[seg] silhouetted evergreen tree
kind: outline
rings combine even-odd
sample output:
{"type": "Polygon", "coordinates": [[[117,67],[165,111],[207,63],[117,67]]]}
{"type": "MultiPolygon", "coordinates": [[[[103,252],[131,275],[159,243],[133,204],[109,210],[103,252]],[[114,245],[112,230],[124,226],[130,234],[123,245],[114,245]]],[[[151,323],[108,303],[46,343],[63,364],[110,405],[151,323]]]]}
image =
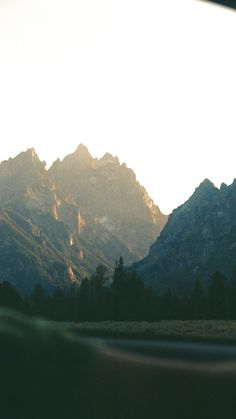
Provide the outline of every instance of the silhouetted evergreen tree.
{"type": "Polygon", "coordinates": [[[121,256],[118,263],[116,260],[116,265],[114,270],[112,287],[113,299],[113,316],[115,320],[123,320],[124,318],[125,304],[125,281],[126,275],[124,269],[124,264],[123,259],[121,256]]]}
{"type": "Polygon", "coordinates": [[[116,260],[116,265],[114,270],[113,281],[113,288],[114,290],[118,289],[122,289],[122,288],[124,285],[125,281],[124,262],[122,257],[121,256],[118,263],[116,260]]]}
{"type": "Polygon", "coordinates": [[[43,316],[47,316],[48,314],[48,303],[47,305],[48,299],[46,293],[44,289],[41,285],[37,284],[34,289],[32,293],[30,301],[31,301],[31,309],[33,314],[43,316]]]}
{"type": "Polygon", "coordinates": [[[24,306],[23,301],[20,295],[17,291],[14,286],[12,286],[9,282],[5,281],[1,283],[0,284],[0,306],[2,307],[6,307],[13,308],[17,310],[20,310],[24,311],[24,306]]]}
{"type": "Polygon", "coordinates": [[[209,283],[208,294],[208,298],[209,316],[214,319],[226,319],[229,315],[229,287],[227,282],[227,278],[219,272],[215,272],[213,276],[209,283]]]}
{"type": "Polygon", "coordinates": [[[225,276],[218,272],[213,275],[206,291],[198,280],[189,294],[182,291],[175,295],[170,288],[163,295],[158,295],[151,289],[145,287],[142,281],[135,272],[128,272],[124,267],[122,256],[114,267],[113,281],[111,281],[106,267],[99,265],[91,277],[83,279],[80,288],[75,286],[66,291],[58,290],[53,294],[47,294],[40,284],[35,287],[31,295],[23,299],[14,287],[6,282],[0,283],[0,307],[10,307],[29,314],[41,316],[58,321],[82,321],[93,320],[97,321],[106,320],[147,320],[152,321],[166,319],[204,319],[208,318],[217,319],[236,319],[236,281],[229,282],[225,276]]]}
{"type": "Polygon", "coordinates": [[[176,301],[175,297],[172,292],[171,289],[167,289],[167,290],[164,294],[160,300],[160,309],[161,307],[160,314],[162,319],[170,319],[174,317],[174,313],[176,306],[176,301]]]}
{"type": "Polygon", "coordinates": [[[60,321],[67,321],[71,320],[70,311],[69,307],[71,302],[70,303],[70,299],[67,296],[62,290],[58,290],[50,299],[50,308],[51,316],[53,320],[60,321]]]}
{"type": "Polygon", "coordinates": [[[82,280],[79,292],[78,307],[78,319],[83,321],[86,320],[91,320],[92,316],[92,300],[91,287],[91,283],[87,277],[82,280]]]}
{"type": "Polygon", "coordinates": [[[190,308],[191,318],[196,319],[204,319],[206,316],[205,301],[204,290],[202,286],[201,285],[199,280],[196,280],[195,284],[190,296],[190,308]]]}
{"type": "Polygon", "coordinates": [[[146,295],[144,292],[144,287],[143,283],[139,278],[135,272],[130,273],[132,274],[127,274],[127,277],[124,290],[125,292],[124,299],[125,303],[125,310],[124,315],[125,319],[130,320],[138,320],[144,318],[145,314],[144,310],[145,306],[145,299],[146,295]]]}
{"type": "Polygon", "coordinates": [[[229,305],[229,318],[232,319],[236,319],[236,267],[233,271],[233,275],[230,283],[229,296],[228,295],[229,305]]]}
{"type": "Polygon", "coordinates": [[[96,320],[105,320],[108,315],[108,293],[107,282],[109,281],[108,270],[104,265],[99,265],[96,269],[95,273],[92,275],[91,280],[92,303],[93,309],[93,318],[96,320]]]}

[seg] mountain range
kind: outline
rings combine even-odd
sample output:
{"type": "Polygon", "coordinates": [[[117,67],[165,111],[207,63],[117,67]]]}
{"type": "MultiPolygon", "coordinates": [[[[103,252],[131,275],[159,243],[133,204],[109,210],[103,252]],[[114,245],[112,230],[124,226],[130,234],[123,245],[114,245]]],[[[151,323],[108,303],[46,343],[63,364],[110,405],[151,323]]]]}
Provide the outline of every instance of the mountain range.
{"type": "Polygon", "coordinates": [[[0,281],[8,281],[24,294],[30,293],[36,284],[40,284],[49,291],[80,285],[82,279],[94,272],[97,266],[103,264],[111,274],[117,258],[123,256],[128,269],[135,270],[147,285],[162,293],[169,288],[178,292],[190,289],[196,280],[206,283],[215,271],[219,271],[232,280],[236,278],[236,179],[229,187],[224,184],[218,189],[207,179],[200,184],[188,201],[173,211],[169,217],[163,214],[136,179],[134,172],[124,164],[120,164],[119,159],[107,153],[101,159],[93,158],[86,147],[81,143],[75,151],[61,161],[57,159],[47,171],[45,162],[41,162],[34,149],[30,149],[0,164],[0,281]]]}
{"type": "Polygon", "coordinates": [[[168,219],[152,201],[145,190],[138,182],[133,171],[110,154],[106,154],[100,159],[93,158],[86,147],[81,144],[75,152],[65,157],[62,161],[57,160],[48,171],[45,162],[40,161],[34,149],[30,149],[0,164],[0,280],[12,282],[22,293],[30,293],[38,282],[48,290],[68,287],[72,284],[79,285],[82,278],[91,274],[100,263],[111,271],[118,257],[123,254],[127,263],[131,264],[147,255],[149,248],[161,231],[168,219]]]}

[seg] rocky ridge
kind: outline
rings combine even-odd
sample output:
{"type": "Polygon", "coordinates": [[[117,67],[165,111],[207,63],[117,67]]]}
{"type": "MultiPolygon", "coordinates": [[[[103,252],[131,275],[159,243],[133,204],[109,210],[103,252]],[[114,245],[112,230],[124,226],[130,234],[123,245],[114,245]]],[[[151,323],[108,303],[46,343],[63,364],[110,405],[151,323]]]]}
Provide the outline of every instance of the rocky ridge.
{"type": "Polygon", "coordinates": [[[74,153],[66,157],[62,162],[58,161],[53,164],[52,168],[48,171],[44,162],[40,161],[34,149],[30,149],[0,164],[0,249],[1,259],[0,280],[7,280],[15,284],[20,291],[29,292],[36,283],[41,283],[47,289],[65,287],[75,284],[79,285],[82,278],[94,271],[98,264],[104,264],[110,270],[114,265],[115,259],[122,255],[130,262],[137,260],[148,252],[148,248],[165,223],[166,219],[150,199],[144,189],[138,184],[132,171],[119,163],[118,159],[108,154],[101,159],[93,159],[86,147],[80,145],[74,153]],[[143,210],[135,213],[135,202],[143,210]],[[122,187],[126,190],[126,198],[122,199],[122,187]],[[133,217],[132,229],[129,230],[129,223],[133,217]],[[140,237],[136,245],[135,236],[140,237]],[[133,209],[128,208],[133,201],[133,209]],[[115,200],[117,193],[119,198],[115,200]]]}
{"type": "Polygon", "coordinates": [[[200,280],[204,285],[215,271],[220,271],[230,279],[234,278],[236,271],[236,180],[229,186],[222,184],[220,189],[216,188],[213,183],[206,178],[195,191],[188,201],[174,210],[159,237],[152,246],[147,257],[132,266],[149,285],[161,292],[169,288],[181,291],[190,289],[196,279],[200,280]]]}

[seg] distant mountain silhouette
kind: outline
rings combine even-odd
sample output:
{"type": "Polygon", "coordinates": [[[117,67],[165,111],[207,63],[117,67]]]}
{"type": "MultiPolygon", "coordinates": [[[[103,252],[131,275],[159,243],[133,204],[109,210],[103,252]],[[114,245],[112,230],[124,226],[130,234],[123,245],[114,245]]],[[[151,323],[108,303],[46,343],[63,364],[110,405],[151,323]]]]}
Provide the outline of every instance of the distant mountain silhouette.
{"type": "Polygon", "coordinates": [[[0,163],[0,281],[10,281],[20,290],[26,293],[31,291],[35,283],[40,283],[47,289],[66,287],[72,284],[79,284],[82,278],[91,273],[99,264],[103,264],[111,270],[117,257],[124,255],[128,263],[138,260],[146,255],[150,246],[163,227],[167,219],[154,204],[143,187],[139,185],[132,170],[120,164],[118,158],[107,154],[101,159],[93,159],[86,147],[81,144],[74,153],[68,156],[61,162],[57,160],[48,172],[45,163],[40,161],[34,149],[30,149],[14,158],[0,163]]]}
{"type": "Polygon", "coordinates": [[[168,222],[158,238],[151,248],[148,256],[141,261],[133,265],[132,269],[138,272],[145,281],[145,283],[162,292],[170,287],[175,290],[183,291],[190,288],[196,279],[206,283],[215,271],[220,271],[230,279],[235,278],[236,270],[236,180],[229,186],[223,184],[219,190],[207,178],[195,191],[188,201],[173,211],[169,218],[168,222]]]}

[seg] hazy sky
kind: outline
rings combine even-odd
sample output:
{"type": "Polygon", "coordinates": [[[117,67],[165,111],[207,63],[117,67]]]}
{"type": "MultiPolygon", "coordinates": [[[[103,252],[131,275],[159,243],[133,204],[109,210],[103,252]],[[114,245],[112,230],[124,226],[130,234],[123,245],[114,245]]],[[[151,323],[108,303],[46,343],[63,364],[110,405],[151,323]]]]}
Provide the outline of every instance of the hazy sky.
{"type": "Polygon", "coordinates": [[[163,211],[167,213],[188,198],[198,184],[208,176],[218,187],[221,182],[231,183],[236,173],[236,12],[195,0],[10,0],[0,0],[0,161],[30,147],[35,147],[40,158],[50,163],[55,159],[72,152],[81,141],[89,148],[93,156],[99,157],[107,151],[119,156],[120,160],[135,170],[137,177],[163,211]]]}

